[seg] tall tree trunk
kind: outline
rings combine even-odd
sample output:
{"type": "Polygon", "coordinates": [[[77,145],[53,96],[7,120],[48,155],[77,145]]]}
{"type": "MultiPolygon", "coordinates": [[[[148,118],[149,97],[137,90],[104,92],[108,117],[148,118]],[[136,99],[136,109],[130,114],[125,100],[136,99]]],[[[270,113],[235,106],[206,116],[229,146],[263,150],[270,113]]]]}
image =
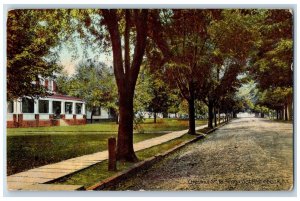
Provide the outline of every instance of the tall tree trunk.
{"type": "Polygon", "coordinates": [[[276,119],[279,120],[279,112],[277,108],[276,113],[276,119]]]}
{"type": "Polygon", "coordinates": [[[195,113],[194,100],[190,100],[188,101],[189,105],[189,129],[188,133],[192,135],[194,135],[196,133],[195,128],[195,113]]]}
{"type": "Polygon", "coordinates": [[[118,124],[119,124],[119,117],[118,113],[114,113],[116,114],[115,117],[115,123],[118,124]]]}
{"type": "Polygon", "coordinates": [[[260,112],[261,114],[261,118],[264,118],[264,114],[262,110],[262,108],[260,112]]]}
{"type": "Polygon", "coordinates": [[[189,129],[188,133],[192,135],[196,134],[195,127],[195,98],[194,83],[190,82],[189,84],[189,88],[190,98],[188,101],[189,107],[189,129]]]}
{"type": "Polygon", "coordinates": [[[141,10],[137,9],[131,10],[125,9],[125,19],[124,48],[125,54],[124,52],[125,59],[123,59],[122,50],[120,30],[119,23],[120,19],[115,9],[103,9],[102,13],[109,32],[113,53],[113,65],[116,82],[118,87],[119,101],[119,122],[117,146],[117,159],[122,160],[134,162],[138,160],[134,152],[133,145],[133,119],[134,115],[133,110],[133,97],[136,83],[146,46],[148,14],[148,10],[141,10]],[[136,31],[133,57],[130,60],[130,31],[131,27],[135,27],[135,33],[136,31]]]}
{"type": "Polygon", "coordinates": [[[157,119],[157,114],[158,113],[154,112],[154,123],[158,122],[156,121],[157,119]]]}
{"type": "Polygon", "coordinates": [[[285,120],[288,121],[288,111],[287,104],[285,104],[284,108],[285,106],[285,120]]]}
{"type": "Polygon", "coordinates": [[[215,128],[217,125],[217,114],[216,107],[214,107],[214,122],[215,128]]]}
{"type": "Polygon", "coordinates": [[[208,107],[208,126],[209,128],[213,128],[213,103],[210,101],[209,100],[208,107]]]}
{"type": "Polygon", "coordinates": [[[292,102],[289,102],[287,106],[288,108],[288,119],[291,120],[292,120],[292,111],[293,113],[292,108],[292,102]]]}
{"type": "Polygon", "coordinates": [[[218,123],[220,124],[221,123],[220,112],[220,108],[218,108],[218,123]]]}
{"type": "Polygon", "coordinates": [[[91,115],[91,125],[93,123],[93,119],[94,113],[95,112],[93,108],[92,110],[91,115]]]}
{"type": "Polygon", "coordinates": [[[125,88],[124,93],[120,93],[119,101],[120,99],[119,106],[119,117],[120,115],[118,132],[117,147],[117,160],[122,160],[135,162],[137,159],[133,147],[133,119],[134,115],[133,108],[133,95],[131,94],[127,94],[125,88]]]}

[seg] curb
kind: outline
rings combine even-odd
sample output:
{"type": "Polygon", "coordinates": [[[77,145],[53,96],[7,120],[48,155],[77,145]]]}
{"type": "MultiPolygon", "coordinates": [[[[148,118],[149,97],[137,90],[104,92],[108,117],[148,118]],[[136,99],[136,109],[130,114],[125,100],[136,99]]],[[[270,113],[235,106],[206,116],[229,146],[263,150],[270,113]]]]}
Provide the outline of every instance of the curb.
{"type": "Polygon", "coordinates": [[[182,143],[176,146],[171,149],[164,152],[165,153],[158,154],[154,156],[142,161],[135,164],[133,166],[126,170],[122,171],[118,173],[89,187],[85,189],[89,191],[96,190],[101,190],[105,188],[113,186],[120,182],[121,180],[129,178],[129,177],[138,172],[153,165],[156,162],[164,158],[172,153],[189,144],[205,138],[206,135],[211,133],[230,122],[225,122],[220,125],[188,141],[182,143]]]}

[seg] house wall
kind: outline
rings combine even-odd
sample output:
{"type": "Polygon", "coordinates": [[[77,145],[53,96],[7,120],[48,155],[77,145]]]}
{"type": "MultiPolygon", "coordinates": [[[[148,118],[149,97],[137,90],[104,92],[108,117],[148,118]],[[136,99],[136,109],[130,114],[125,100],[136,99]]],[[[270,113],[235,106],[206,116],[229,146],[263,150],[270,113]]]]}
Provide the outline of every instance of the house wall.
{"type": "MultiPolygon", "coordinates": [[[[102,108],[101,109],[101,115],[97,116],[95,115],[93,116],[93,120],[108,119],[112,118],[109,114],[108,109],[102,108]]],[[[88,120],[91,120],[91,110],[90,112],[88,109],[87,114],[86,116],[88,120]]]]}
{"type": "MultiPolygon", "coordinates": [[[[146,118],[154,118],[154,113],[152,112],[142,112],[143,117],[146,118]]],[[[161,113],[157,113],[156,116],[158,118],[163,118],[163,114],[161,113]]]]}

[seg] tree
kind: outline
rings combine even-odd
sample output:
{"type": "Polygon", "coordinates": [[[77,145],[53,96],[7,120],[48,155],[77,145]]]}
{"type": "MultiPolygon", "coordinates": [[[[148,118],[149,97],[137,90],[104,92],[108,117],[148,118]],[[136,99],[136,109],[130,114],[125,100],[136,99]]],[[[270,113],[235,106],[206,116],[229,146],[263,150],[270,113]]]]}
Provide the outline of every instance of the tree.
{"type": "Polygon", "coordinates": [[[161,65],[165,64],[164,66],[169,84],[175,88],[178,88],[182,97],[187,100],[189,107],[189,134],[195,134],[195,91],[197,87],[196,81],[201,82],[204,77],[206,69],[201,66],[200,62],[202,54],[202,49],[205,45],[207,30],[207,26],[210,20],[211,15],[211,10],[162,10],[160,15],[157,11],[156,14],[164,17],[156,17],[153,23],[158,30],[153,33],[152,37],[155,42],[156,46],[161,51],[161,55],[155,50],[151,52],[154,61],[160,56],[161,65]]]}
{"type": "Polygon", "coordinates": [[[179,113],[180,109],[181,108],[179,108],[182,101],[182,99],[180,95],[180,93],[178,89],[176,89],[172,91],[174,92],[170,94],[169,95],[169,102],[168,113],[173,113],[175,118],[178,118],[177,114],[179,113]]]}
{"type": "Polygon", "coordinates": [[[75,74],[70,77],[63,75],[57,79],[59,88],[58,87],[58,91],[73,96],[81,98],[85,100],[87,108],[91,111],[91,121],[93,121],[93,116],[96,111],[96,107],[102,107],[115,110],[117,106],[117,91],[113,74],[112,70],[103,63],[90,60],[81,61],[76,67],[75,74]]]}
{"type": "Polygon", "coordinates": [[[113,68],[118,91],[119,119],[119,124],[117,144],[117,160],[136,161],[137,159],[133,149],[133,120],[134,116],[133,103],[134,96],[137,79],[143,59],[147,40],[148,30],[148,10],[142,10],[136,9],[132,10],[128,9],[121,9],[117,10],[111,9],[89,9],[87,10],[73,9],[68,11],[73,20],[70,23],[70,30],[76,31],[76,34],[71,35],[70,39],[78,37],[83,40],[85,44],[89,44],[97,51],[101,53],[104,51],[110,52],[112,49],[113,64],[113,68]]]}
{"type": "MultiPolygon", "coordinates": [[[[277,119],[288,120],[290,119],[291,113],[290,115],[290,110],[287,106],[292,98],[292,89],[289,87],[275,87],[277,88],[272,88],[264,90],[263,92],[259,91],[257,94],[258,99],[255,105],[259,108],[264,106],[265,107],[269,109],[275,110],[277,115],[277,119]]],[[[262,112],[256,109],[257,112],[262,112]]]]}
{"type": "Polygon", "coordinates": [[[134,119],[133,104],[134,92],[137,79],[145,51],[147,34],[147,26],[148,10],[124,10],[120,11],[114,10],[102,10],[105,26],[106,24],[110,37],[113,54],[113,64],[114,72],[118,89],[119,99],[119,124],[117,144],[117,156],[118,160],[133,161],[137,160],[133,147],[133,117],[134,119]],[[134,34],[133,27],[136,33],[134,40],[135,49],[131,60],[130,49],[130,35],[134,34]],[[122,52],[120,25],[121,20],[123,21],[123,25],[125,28],[123,36],[124,36],[124,58],[122,52]]]}
{"type": "Polygon", "coordinates": [[[260,32],[261,32],[259,47],[253,56],[252,55],[250,72],[253,78],[257,82],[257,86],[260,91],[260,94],[266,94],[269,96],[257,96],[261,99],[260,103],[277,111],[277,113],[286,114],[284,115],[279,115],[286,118],[283,119],[289,120],[292,116],[292,96],[293,74],[293,22],[292,24],[293,16],[289,10],[267,10],[266,13],[266,20],[262,22],[261,28],[260,32]]]}
{"type": "Polygon", "coordinates": [[[205,82],[203,85],[202,90],[198,92],[199,99],[206,103],[208,107],[209,114],[208,123],[208,127],[213,128],[213,118],[215,121],[215,125],[217,124],[216,117],[217,109],[219,112],[221,105],[220,103],[227,94],[232,93],[237,90],[241,83],[237,76],[244,71],[247,61],[252,50],[256,47],[255,44],[258,34],[259,22],[262,18],[260,14],[253,10],[223,10],[217,18],[213,20],[208,28],[208,40],[207,57],[210,58],[210,69],[205,78],[205,82]]]}
{"type": "Polygon", "coordinates": [[[149,86],[151,97],[151,98],[147,106],[147,111],[152,112],[154,116],[154,123],[156,123],[157,113],[163,113],[163,116],[166,117],[168,112],[169,107],[171,107],[172,101],[175,102],[171,99],[172,95],[176,92],[166,83],[166,80],[164,76],[165,75],[162,68],[158,68],[158,69],[149,67],[148,65],[148,69],[149,73],[148,76],[150,77],[149,82],[150,80],[149,86]]]}
{"type": "Polygon", "coordinates": [[[61,29],[64,26],[66,19],[61,18],[64,12],[63,10],[33,10],[24,9],[20,10],[12,10],[8,12],[7,27],[7,98],[10,99],[16,98],[24,96],[29,96],[33,97],[38,96],[44,96],[48,94],[46,89],[42,86],[38,84],[39,76],[44,77],[53,77],[53,72],[57,72],[61,69],[56,63],[56,58],[55,50],[61,38],[59,38],[61,29]],[[61,19],[60,23],[57,22],[61,19]]]}

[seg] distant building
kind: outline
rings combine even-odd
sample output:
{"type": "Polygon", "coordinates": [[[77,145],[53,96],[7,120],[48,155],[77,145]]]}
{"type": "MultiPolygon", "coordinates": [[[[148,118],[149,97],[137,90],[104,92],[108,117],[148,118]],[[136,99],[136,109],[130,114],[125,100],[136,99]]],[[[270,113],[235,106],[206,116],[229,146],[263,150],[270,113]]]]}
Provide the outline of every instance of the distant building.
{"type": "Polygon", "coordinates": [[[56,90],[56,83],[53,79],[47,78],[39,78],[39,84],[44,86],[48,91],[52,95],[36,99],[32,99],[28,97],[24,97],[11,101],[7,102],[7,128],[26,127],[52,126],[67,125],[77,125],[86,123],[86,116],[85,103],[82,99],[61,94],[58,94],[56,90]]]}
{"type": "Polygon", "coordinates": [[[116,118],[116,116],[112,109],[109,109],[101,107],[96,107],[94,113],[92,117],[92,112],[89,110],[87,110],[86,116],[87,122],[91,123],[92,121],[94,122],[98,122],[108,120],[112,120],[116,118]]]}

